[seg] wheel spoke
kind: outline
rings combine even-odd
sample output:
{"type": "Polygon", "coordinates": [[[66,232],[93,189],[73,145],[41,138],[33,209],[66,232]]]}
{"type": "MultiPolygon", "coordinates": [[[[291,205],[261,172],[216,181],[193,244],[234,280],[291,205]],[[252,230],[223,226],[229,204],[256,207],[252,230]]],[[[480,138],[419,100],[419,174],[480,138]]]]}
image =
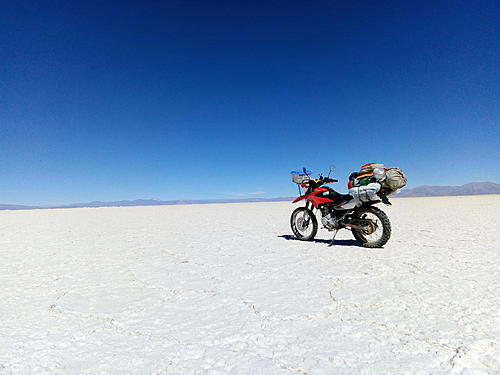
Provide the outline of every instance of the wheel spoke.
{"type": "Polygon", "coordinates": [[[383,227],[381,222],[377,215],[370,212],[361,215],[362,219],[370,221],[373,227],[366,230],[360,230],[360,234],[369,242],[373,242],[377,241],[382,237],[383,233],[383,227]]]}
{"type": "Polygon", "coordinates": [[[369,208],[365,208],[355,213],[355,218],[363,220],[368,224],[365,228],[352,229],[352,232],[355,238],[365,247],[373,248],[377,247],[381,247],[386,244],[390,237],[391,233],[391,224],[386,214],[381,210],[375,207],[371,207],[369,208]]]}
{"type": "Polygon", "coordinates": [[[313,218],[311,216],[310,212],[304,210],[300,210],[302,211],[295,212],[292,218],[293,228],[297,237],[304,238],[311,236],[315,231],[315,226],[313,222],[313,218]]]}

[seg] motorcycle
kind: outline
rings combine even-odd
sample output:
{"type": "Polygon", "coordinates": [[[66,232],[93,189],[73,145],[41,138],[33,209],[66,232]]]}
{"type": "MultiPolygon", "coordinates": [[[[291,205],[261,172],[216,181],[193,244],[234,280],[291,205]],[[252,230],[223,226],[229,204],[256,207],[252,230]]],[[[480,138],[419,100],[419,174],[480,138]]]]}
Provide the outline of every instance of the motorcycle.
{"type": "Polygon", "coordinates": [[[305,206],[295,209],[291,216],[290,222],[292,230],[297,239],[305,241],[313,240],[317,234],[318,226],[316,215],[319,211],[323,227],[334,233],[330,245],[334,244],[335,236],[340,229],[350,229],[354,237],[363,247],[372,248],[383,247],[391,237],[391,223],[386,213],[373,205],[383,202],[391,205],[383,189],[378,192],[377,199],[363,202],[355,199],[351,194],[341,194],[329,187],[322,185],[338,182],[338,180],[329,178],[330,174],[335,168],[332,166],[327,177],[320,175],[318,180],[310,178],[311,172],[303,168],[303,172],[292,172],[292,181],[298,184],[299,196],[292,203],[305,201],[305,206]],[[306,190],[302,195],[301,187],[306,190]]]}

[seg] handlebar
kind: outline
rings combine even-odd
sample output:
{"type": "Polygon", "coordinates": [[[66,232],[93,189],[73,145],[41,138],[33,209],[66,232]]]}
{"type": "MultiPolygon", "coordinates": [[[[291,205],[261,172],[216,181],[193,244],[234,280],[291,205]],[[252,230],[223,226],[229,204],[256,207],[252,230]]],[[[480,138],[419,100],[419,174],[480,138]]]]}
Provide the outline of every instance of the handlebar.
{"type": "Polygon", "coordinates": [[[338,182],[338,180],[336,179],[324,178],[323,181],[323,183],[329,183],[338,182]]]}
{"type": "Polygon", "coordinates": [[[328,183],[338,182],[338,180],[337,179],[333,179],[326,177],[321,176],[319,180],[321,184],[328,183]]]}
{"type": "Polygon", "coordinates": [[[321,176],[320,177],[320,178],[316,180],[311,180],[305,181],[300,184],[300,186],[304,188],[307,188],[312,185],[310,184],[312,183],[314,188],[322,185],[328,183],[338,182],[338,180],[336,179],[332,179],[321,176]]]}

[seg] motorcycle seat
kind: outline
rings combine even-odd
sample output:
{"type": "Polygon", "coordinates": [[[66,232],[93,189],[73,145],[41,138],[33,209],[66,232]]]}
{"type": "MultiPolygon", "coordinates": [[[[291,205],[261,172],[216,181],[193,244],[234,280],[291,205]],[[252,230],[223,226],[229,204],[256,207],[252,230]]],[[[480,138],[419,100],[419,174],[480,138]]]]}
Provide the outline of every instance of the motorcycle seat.
{"type": "Polygon", "coordinates": [[[337,192],[331,188],[327,187],[327,188],[329,191],[329,193],[333,201],[338,202],[338,204],[349,201],[354,198],[349,194],[341,194],[337,192]]]}
{"type": "Polygon", "coordinates": [[[340,197],[343,202],[349,201],[350,200],[354,198],[349,194],[340,194],[340,197]]]}

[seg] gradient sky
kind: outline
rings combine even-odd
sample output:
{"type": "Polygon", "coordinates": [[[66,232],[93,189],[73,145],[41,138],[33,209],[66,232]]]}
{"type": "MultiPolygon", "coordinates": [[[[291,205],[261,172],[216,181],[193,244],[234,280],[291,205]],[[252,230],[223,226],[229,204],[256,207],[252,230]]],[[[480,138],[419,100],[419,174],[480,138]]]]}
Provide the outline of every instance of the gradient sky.
{"type": "Polygon", "coordinates": [[[306,166],[315,172],[326,171],[330,164],[337,165],[338,190],[345,193],[348,174],[367,162],[383,162],[389,166],[399,166],[408,174],[410,188],[419,185],[457,185],[473,181],[499,181],[500,137],[500,2],[494,1],[315,1],[311,2],[167,1],[106,2],[100,1],[3,1],[0,7],[0,203],[25,204],[54,204],[87,201],[147,198],[182,199],[289,196],[296,192],[288,171],[306,166]]]}

